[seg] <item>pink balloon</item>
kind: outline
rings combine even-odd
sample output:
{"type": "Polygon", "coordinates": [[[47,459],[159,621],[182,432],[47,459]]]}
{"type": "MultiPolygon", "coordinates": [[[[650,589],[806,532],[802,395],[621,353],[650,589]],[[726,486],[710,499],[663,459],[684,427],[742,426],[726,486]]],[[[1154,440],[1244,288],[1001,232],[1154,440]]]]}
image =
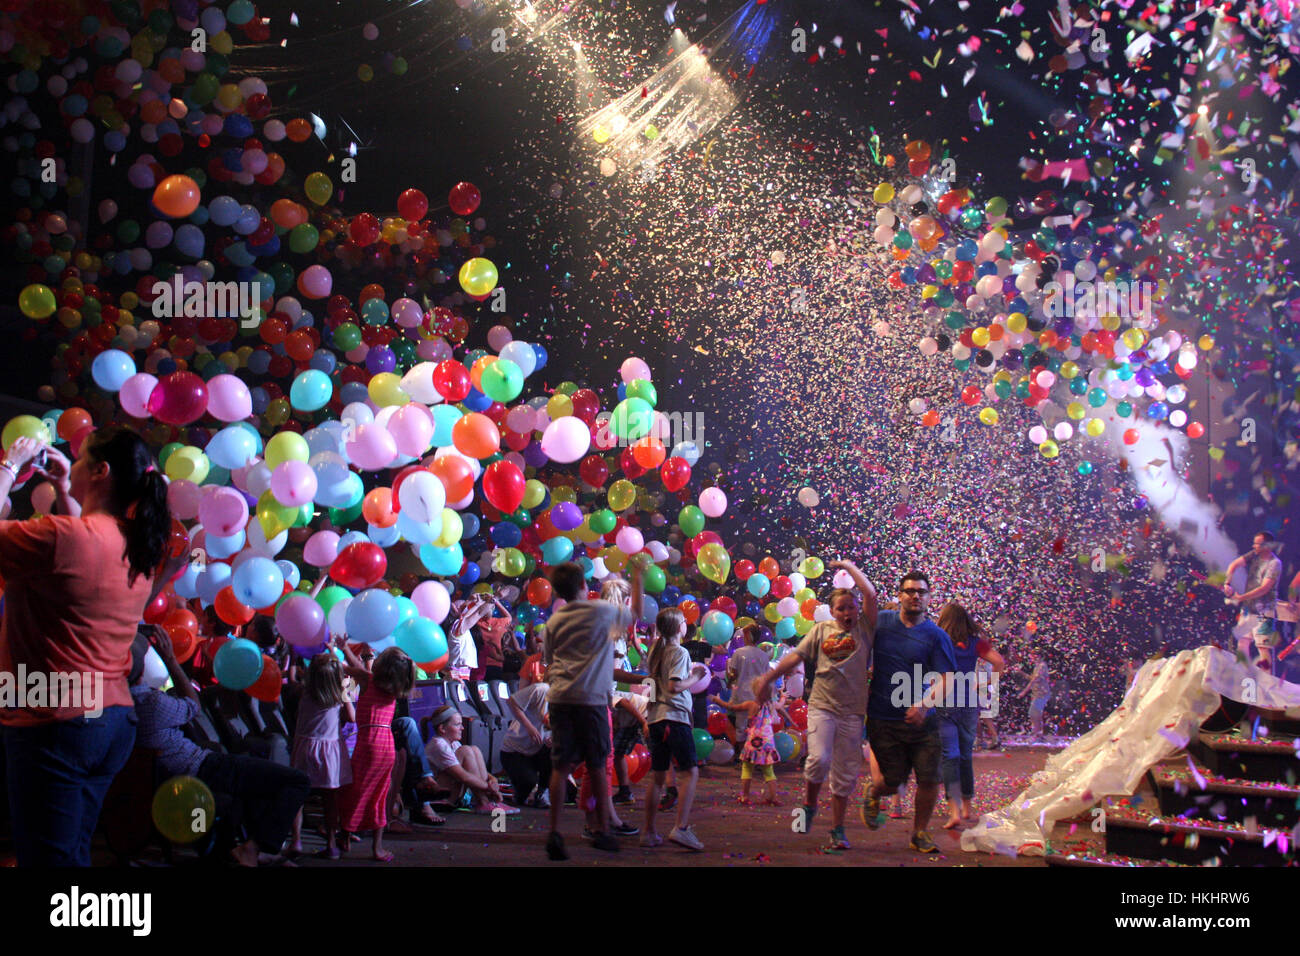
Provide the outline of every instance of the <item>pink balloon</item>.
{"type": "Polygon", "coordinates": [[[314,567],[326,567],[332,564],[337,557],[340,537],[338,533],[328,530],[323,530],[313,533],[304,546],[303,555],[303,560],[314,567]]]}
{"type": "Polygon", "coordinates": [[[272,495],[280,504],[291,507],[299,507],[312,501],[317,491],[317,479],[314,471],[306,462],[291,460],[280,463],[272,472],[271,481],[272,495]]]}
{"type": "Polygon", "coordinates": [[[146,372],[141,372],[130,377],[123,384],[118,394],[118,399],[125,413],[134,418],[148,418],[150,414],[148,407],[149,398],[158,383],[157,377],[146,372]]]}
{"type": "Polygon", "coordinates": [[[441,623],[446,617],[450,609],[450,597],[445,587],[436,581],[429,580],[421,583],[413,590],[411,597],[421,615],[430,619],[435,623],[441,623]]]}
{"type": "Polygon", "coordinates": [[[315,264],[302,271],[298,279],[298,286],[300,290],[307,298],[320,299],[329,295],[332,289],[332,275],[326,267],[315,264]]]}
{"type": "Polygon", "coordinates": [[[418,303],[408,298],[400,298],[393,303],[389,311],[395,324],[403,328],[414,328],[420,325],[424,315],[423,310],[418,303]]]}
{"type": "Polygon", "coordinates": [[[303,594],[294,594],[285,599],[276,612],[276,625],[281,635],[292,645],[299,647],[311,647],[319,644],[325,639],[326,625],[326,617],[322,608],[313,597],[303,594]]]}
{"type": "Polygon", "coordinates": [[[620,367],[620,374],[624,384],[629,384],[633,381],[640,379],[647,381],[651,379],[651,371],[648,365],[641,358],[631,357],[623,362],[620,367]]]}
{"type": "Polygon", "coordinates": [[[168,486],[167,493],[167,500],[169,509],[174,517],[186,521],[192,520],[197,517],[200,503],[203,493],[199,486],[193,482],[184,479],[171,481],[168,486]]]}
{"type": "Polygon", "coordinates": [[[541,449],[551,460],[563,463],[571,463],[585,456],[590,446],[591,436],[589,427],[580,419],[575,416],[566,416],[552,421],[546,428],[541,441],[541,449]]]}
{"type": "Polygon", "coordinates": [[[387,466],[398,454],[396,444],[391,434],[381,426],[372,424],[359,426],[353,439],[347,442],[345,448],[349,460],[360,469],[367,471],[377,471],[387,466]]]}
{"type": "Polygon", "coordinates": [[[190,371],[176,371],[161,378],[148,398],[147,411],[160,422],[177,426],[190,424],[200,418],[205,412],[208,401],[208,390],[206,384],[200,376],[190,371]]]}
{"type": "Polygon", "coordinates": [[[56,493],[54,487],[48,482],[42,482],[31,491],[31,504],[36,513],[50,514],[56,499],[56,493]]]}
{"type": "Polygon", "coordinates": [[[643,536],[639,530],[628,525],[620,530],[616,537],[616,544],[620,551],[630,556],[640,552],[644,546],[643,536]]]}
{"type": "Polygon", "coordinates": [[[714,487],[703,489],[699,496],[699,506],[706,516],[713,518],[719,517],[725,512],[727,505],[727,499],[725,494],[721,489],[714,487]]]}
{"type": "Polygon", "coordinates": [[[249,516],[248,504],[242,495],[234,489],[226,487],[206,486],[210,490],[205,491],[198,505],[198,517],[204,528],[218,537],[228,537],[242,530],[247,524],[249,516]]]}
{"type": "Polygon", "coordinates": [[[209,394],[207,411],[222,422],[235,422],[249,418],[252,414],[252,399],[250,391],[245,383],[232,374],[219,374],[208,381],[207,385],[209,394]]]}
{"type": "Polygon", "coordinates": [[[390,418],[387,428],[394,441],[397,451],[404,455],[415,457],[422,455],[429,448],[435,428],[433,419],[426,407],[418,402],[412,402],[398,408],[390,418]]]}

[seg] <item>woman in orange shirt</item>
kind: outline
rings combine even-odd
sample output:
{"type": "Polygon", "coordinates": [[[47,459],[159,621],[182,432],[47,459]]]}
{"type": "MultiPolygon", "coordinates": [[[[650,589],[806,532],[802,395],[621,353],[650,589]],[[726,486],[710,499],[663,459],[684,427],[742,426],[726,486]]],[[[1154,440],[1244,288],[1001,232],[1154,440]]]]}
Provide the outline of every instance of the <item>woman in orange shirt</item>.
{"type": "Polygon", "coordinates": [[[106,790],[129,756],[135,740],[135,715],[126,679],[132,664],[131,647],[146,604],[167,579],[162,563],[170,524],[165,482],[144,442],[128,428],[101,428],[86,441],[75,465],[56,450],[24,437],[13,442],[0,465],[0,501],[6,499],[17,477],[29,468],[54,484],[59,514],[0,523],[0,570],[5,596],[0,635],[0,711],[15,845],[20,866],[89,866],[92,837],[106,790]]]}

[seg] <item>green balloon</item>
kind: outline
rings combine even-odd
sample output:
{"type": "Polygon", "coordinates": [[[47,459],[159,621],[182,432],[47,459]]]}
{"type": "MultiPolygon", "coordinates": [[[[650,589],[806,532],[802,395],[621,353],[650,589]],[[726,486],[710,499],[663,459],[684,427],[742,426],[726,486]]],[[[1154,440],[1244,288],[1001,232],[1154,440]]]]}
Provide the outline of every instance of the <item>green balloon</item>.
{"type": "Polygon", "coordinates": [[[664,572],[656,565],[651,564],[643,570],[643,587],[647,593],[658,594],[664,590],[666,586],[666,578],[664,572]]]}
{"type": "Polygon", "coordinates": [[[609,430],[618,438],[629,441],[635,441],[649,433],[653,423],[653,408],[648,402],[639,398],[629,397],[616,406],[609,423],[609,430]]]}
{"type": "Polygon", "coordinates": [[[361,516],[364,495],[361,500],[359,500],[354,504],[346,508],[329,508],[329,514],[330,520],[333,525],[337,527],[341,527],[351,523],[361,516]]]}
{"type": "Polygon", "coordinates": [[[499,359],[482,370],[481,382],[483,393],[497,402],[507,403],[515,399],[522,391],[524,379],[522,371],[515,362],[505,359],[499,359]]]}
{"type": "Polygon", "coordinates": [[[289,248],[296,253],[309,253],[317,247],[319,240],[319,234],[317,229],[309,223],[301,223],[293,228],[289,234],[289,248]]]}
{"type": "Polygon", "coordinates": [[[315,599],[327,616],[333,606],[343,599],[351,597],[351,594],[343,587],[336,585],[329,585],[321,590],[315,599]]]}
{"type": "Polygon", "coordinates": [[[684,534],[692,538],[704,530],[706,518],[702,511],[696,505],[686,505],[678,514],[678,524],[684,534]]]}
{"type": "Polygon", "coordinates": [[[344,351],[350,351],[356,348],[361,342],[361,329],[353,322],[343,322],[334,331],[333,337],[335,345],[344,351]]]}
{"type": "Polygon", "coordinates": [[[693,734],[697,758],[701,761],[706,761],[714,748],[714,739],[707,729],[700,728],[695,728],[693,734]]]}
{"type": "Polygon", "coordinates": [[[617,524],[617,517],[614,512],[608,509],[603,509],[594,513],[590,517],[589,526],[593,532],[603,535],[613,531],[617,524]]]}
{"type": "Polygon", "coordinates": [[[657,405],[657,392],[654,385],[649,380],[637,379],[626,386],[626,397],[641,399],[653,407],[657,405]]]}

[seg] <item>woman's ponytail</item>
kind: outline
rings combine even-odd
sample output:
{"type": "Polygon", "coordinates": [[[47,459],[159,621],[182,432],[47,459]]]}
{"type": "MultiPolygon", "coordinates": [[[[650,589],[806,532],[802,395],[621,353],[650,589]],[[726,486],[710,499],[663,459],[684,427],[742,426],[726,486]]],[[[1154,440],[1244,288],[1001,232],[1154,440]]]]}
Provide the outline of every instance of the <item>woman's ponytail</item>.
{"type": "Polygon", "coordinates": [[[171,524],[171,518],[167,502],[167,484],[146,444],[135,432],[122,426],[110,426],[96,431],[87,442],[83,453],[109,465],[112,478],[112,512],[123,524],[126,541],[125,557],[129,565],[129,582],[133,584],[138,576],[152,577],[163,559],[171,524]]]}

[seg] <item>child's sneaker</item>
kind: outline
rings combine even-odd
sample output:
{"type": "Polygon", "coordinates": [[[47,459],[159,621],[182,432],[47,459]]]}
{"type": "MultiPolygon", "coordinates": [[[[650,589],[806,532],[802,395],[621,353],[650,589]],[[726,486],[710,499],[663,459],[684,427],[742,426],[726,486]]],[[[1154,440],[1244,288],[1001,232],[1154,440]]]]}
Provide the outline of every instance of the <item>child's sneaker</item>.
{"type": "Polygon", "coordinates": [[[838,826],[831,829],[830,834],[830,841],[826,849],[835,850],[851,850],[851,845],[847,839],[846,833],[843,826],[838,826]]]}
{"type": "Polygon", "coordinates": [[[923,831],[917,831],[912,837],[910,844],[910,848],[922,853],[934,854],[941,853],[940,848],[936,845],[927,832],[923,831]]]}
{"type": "Polygon", "coordinates": [[[644,848],[655,848],[663,845],[664,841],[662,837],[656,832],[647,832],[640,837],[640,846],[644,848]]]}
{"type": "Polygon", "coordinates": [[[678,797],[678,791],[676,787],[671,786],[666,788],[665,792],[660,801],[658,808],[660,812],[665,812],[675,807],[678,797]]]}
{"type": "Polygon", "coordinates": [[[869,788],[861,806],[861,820],[868,828],[874,830],[880,826],[881,803],[880,798],[873,795],[869,788]]]}
{"type": "Polygon", "coordinates": [[[696,852],[702,852],[704,847],[690,827],[674,827],[670,833],[668,839],[672,842],[696,852]]]}
{"type": "Polygon", "coordinates": [[[630,787],[619,787],[615,794],[613,795],[612,802],[616,804],[630,804],[634,803],[634,797],[630,787]]]}
{"type": "Polygon", "coordinates": [[[617,840],[611,833],[605,832],[595,833],[591,840],[592,846],[597,849],[608,852],[617,852],[621,849],[617,840]]]}
{"type": "Polygon", "coordinates": [[[806,833],[811,831],[812,823],[816,816],[817,810],[817,806],[804,804],[801,809],[803,814],[803,828],[802,832],[806,833]]]}
{"type": "Polygon", "coordinates": [[[530,805],[538,809],[550,809],[550,801],[549,792],[545,790],[541,790],[530,800],[530,805]]]}

